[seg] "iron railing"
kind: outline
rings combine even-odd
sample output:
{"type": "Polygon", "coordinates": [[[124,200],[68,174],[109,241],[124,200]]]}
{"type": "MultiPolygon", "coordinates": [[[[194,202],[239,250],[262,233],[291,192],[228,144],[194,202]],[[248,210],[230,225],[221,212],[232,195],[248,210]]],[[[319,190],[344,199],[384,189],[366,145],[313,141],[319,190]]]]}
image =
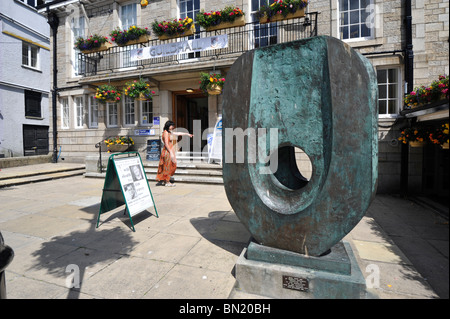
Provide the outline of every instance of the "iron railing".
{"type": "Polygon", "coordinates": [[[126,46],[122,47],[116,46],[101,52],[85,54],[79,53],[78,74],[85,76],[90,76],[118,71],[132,70],[141,67],[149,68],[177,64],[185,62],[200,62],[214,58],[220,59],[237,57],[248,50],[275,44],[284,43],[310,37],[317,36],[317,12],[307,13],[305,17],[266,24],[259,24],[259,22],[248,23],[244,26],[231,28],[208,32],[206,31],[199,31],[190,37],[166,40],[153,39],[143,44],[126,46]],[[137,61],[131,61],[131,50],[136,49],[141,46],[156,46],[162,44],[177,42],[181,40],[203,38],[224,34],[228,34],[228,46],[227,48],[204,51],[200,52],[188,53],[137,61]]]}

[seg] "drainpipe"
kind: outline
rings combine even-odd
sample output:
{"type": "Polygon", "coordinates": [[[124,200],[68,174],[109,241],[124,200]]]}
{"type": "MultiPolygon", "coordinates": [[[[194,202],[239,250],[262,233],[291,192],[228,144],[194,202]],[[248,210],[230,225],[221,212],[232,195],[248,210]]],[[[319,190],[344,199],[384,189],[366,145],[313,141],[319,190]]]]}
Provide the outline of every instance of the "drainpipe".
{"type": "MultiPolygon", "coordinates": [[[[57,164],[57,102],[57,94],[58,90],[57,83],[57,31],[59,23],[59,20],[57,16],[54,12],[50,12],[47,16],[48,19],[47,22],[50,26],[52,31],[53,43],[53,68],[52,72],[53,76],[53,86],[51,91],[52,93],[52,114],[53,122],[52,120],[53,130],[53,149],[52,162],[57,164]]],[[[47,6],[47,13],[49,9],[47,6]]]]}
{"type": "MultiPolygon", "coordinates": [[[[405,49],[405,79],[407,82],[407,92],[411,92],[414,88],[413,63],[414,53],[413,55],[412,32],[412,21],[411,4],[411,0],[405,0],[405,17],[404,21],[405,25],[406,40],[405,49]]],[[[408,145],[401,143],[401,164],[400,187],[400,193],[403,197],[408,195],[408,186],[409,154],[409,150],[408,145]]]]}

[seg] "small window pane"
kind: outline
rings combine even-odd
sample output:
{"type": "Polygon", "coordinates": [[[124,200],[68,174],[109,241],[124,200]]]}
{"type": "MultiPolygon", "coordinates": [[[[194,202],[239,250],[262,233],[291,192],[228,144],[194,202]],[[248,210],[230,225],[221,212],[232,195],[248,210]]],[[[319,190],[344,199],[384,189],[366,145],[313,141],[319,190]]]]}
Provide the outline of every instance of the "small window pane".
{"type": "Polygon", "coordinates": [[[387,70],[383,69],[377,71],[377,80],[379,84],[384,83],[386,83],[386,74],[387,70]]]}
{"type": "Polygon", "coordinates": [[[353,25],[351,26],[350,27],[350,38],[358,38],[360,37],[359,32],[359,25],[353,25]]]}
{"type": "Polygon", "coordinates": [[[379,100],[379,114],[386,114],[386,101],[384,100],[379,100]]]}
{"type": "Polygon", "coordinates": [[[28,65],[28,45],[26,43],[22,43],[22,64],[24,65],[28,65]]]}
{"type": "Polygon", "coordinates": [[[349,0],[350,4],[350,10],[359,9],[359,0],[349,0]]]}
{"type": "Polygon", "coordinates": [[[33,46],[30,46],[31,58],[31,64],[29,64],[33,67],[37,67],[37,60],[38,52],[38,48],[33,46]]]}
{"type": "Polygon", "coordinates": [[[379,93],[379,97],[380,99],[384,99],[387,98],[387,86],[385,85],[379,85],[378,87],[379,93]]]}
{"type": "Polygon", "coordinates": [[[390,114],[394,114],[398,111],[396,111],[397,107],[396,107],[397,105],[396,100],[389,100],[388,103],[389,108],[388,113],[390,114]]]}
{"type": "Polygon", "coordinates": [[[359,19],[359,11],[351,11],[350,14],[350,24],[358,24],[360,22],[359,19]]]}
{"type": "Polygon", "coordinates": [[[341,39],[348,39],[349,37],[349,27],[345,26],[346,27],[341,27],[341,39]]]}

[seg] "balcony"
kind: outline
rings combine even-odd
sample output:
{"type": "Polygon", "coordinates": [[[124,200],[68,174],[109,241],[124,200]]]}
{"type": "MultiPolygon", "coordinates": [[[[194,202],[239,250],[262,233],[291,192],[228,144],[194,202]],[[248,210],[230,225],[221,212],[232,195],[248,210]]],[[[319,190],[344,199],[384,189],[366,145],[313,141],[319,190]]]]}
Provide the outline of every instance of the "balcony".
{"type": "Polygon", "coordinates": [[[158,69],[185,64],[187,66],[197,65],[201,65],[207,62],[227,61],[229,65],[244,52],[257,48],[317,36],[317,12],[307,13],[305,17],[266,24],[259,24],[259,22],[248,23],[244,26],[231,28],[208,32],[204,31],[196,32],[193,36],[167,40],[152,39],[146,43],[138,45],[131,45],[122,47],[116,46],[101,52],[85,54],[79,53],[79,73],[85,77],[101,76],[141,69],[158,69]],[[194,39],[198,39],[216,36],[227,35],[228,44],[226,48],[178,54],[162,57],[156,57],[132,62],[131,51],[138,48],[159,46],[163,44],[174,43],[194,39]]]}

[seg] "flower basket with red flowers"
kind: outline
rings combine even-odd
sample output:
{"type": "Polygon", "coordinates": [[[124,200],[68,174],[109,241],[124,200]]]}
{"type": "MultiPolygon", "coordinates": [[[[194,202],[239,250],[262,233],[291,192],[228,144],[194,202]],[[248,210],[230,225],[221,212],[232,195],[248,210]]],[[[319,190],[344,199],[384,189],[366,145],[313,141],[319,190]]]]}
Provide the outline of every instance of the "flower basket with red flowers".
{"type": "Polygon", "coordinates": [[[121,94],[117,89],[117,88],[111,85],[102,85],[97,88],[96,94],[94,98],[100,102],[103,103],[112,103],[119,102],[121,99],[121,94]]]}
{"type": "Polygon", "coordinates": [[[104,51],[109,49],[112,45],[108,40],[108,38],[97,34],[95,34],[86,38],[78,37],[75,42],[75,48],[80,50],[81,52],[86,54],[89,53],[104,51]]]}
{"type": "Polygon", "coordinates": [[[288,19],[299,18],[305,16],[305,10],[308,4],[308,0],[278,0],[268,6],[262,6],[256,13],[256,17],[258,17],[261,25],[262,24],[273,22],[288,19]]]}
{"type": "Polygon", "coordinates": [[[150,36],[150,32],[147,27],[141,28],[135,26],[131,26],[128,30],[122,30],[118,28],[114,30],[110,33],[111,41],[115,42],[119,46],[123,46],[149,42],[150,36]]]}
{"type": "Polygon", "coordinates": [[[227,28],[243,26],[245,25],[244,11],[236,7],[227,6],[223,10],[206,12],[202,10],[197,14],[196,19],[196,23],[202,27],[207,31],[213,31],[227,28]]]}

